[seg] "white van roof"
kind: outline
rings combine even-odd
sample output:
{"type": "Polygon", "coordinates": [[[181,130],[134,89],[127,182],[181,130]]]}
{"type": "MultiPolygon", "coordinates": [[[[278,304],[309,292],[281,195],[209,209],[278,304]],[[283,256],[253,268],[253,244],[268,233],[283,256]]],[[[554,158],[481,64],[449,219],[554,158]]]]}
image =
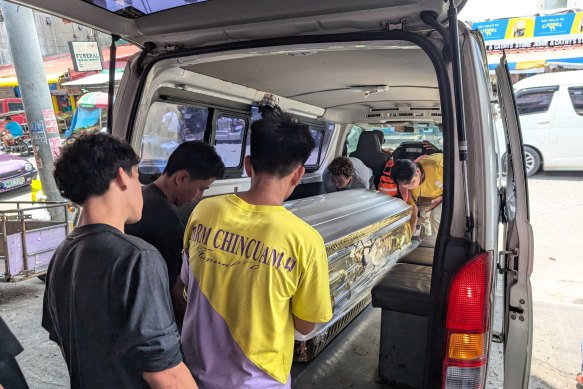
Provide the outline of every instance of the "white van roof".
{"type": "Polygon", "coordinates": [[[548,73],[532,76],[517,82],[513,86],[516,91],[529,88],[552,86],[569,85],[583,85],[583,70],[578,70],[574,71],[571,71],[548,73]]]}

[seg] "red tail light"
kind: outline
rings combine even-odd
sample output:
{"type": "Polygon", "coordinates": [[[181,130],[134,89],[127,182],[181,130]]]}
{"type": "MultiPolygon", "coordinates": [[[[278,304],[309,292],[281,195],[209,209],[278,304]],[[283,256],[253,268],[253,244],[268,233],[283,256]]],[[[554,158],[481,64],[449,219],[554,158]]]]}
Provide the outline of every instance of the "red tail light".
{"type": "Polygon", "coordinates": [[[447,332],[447,346],[444,361],[444,388],[454,388],[458,389],[471,388],[483,388],[485,383],[485,377],[488,348],[490,311],[491,277],[492,258],[491,253],[480,253],[460,269],[453,279],[449,291],[446,326],[447,332]]]}

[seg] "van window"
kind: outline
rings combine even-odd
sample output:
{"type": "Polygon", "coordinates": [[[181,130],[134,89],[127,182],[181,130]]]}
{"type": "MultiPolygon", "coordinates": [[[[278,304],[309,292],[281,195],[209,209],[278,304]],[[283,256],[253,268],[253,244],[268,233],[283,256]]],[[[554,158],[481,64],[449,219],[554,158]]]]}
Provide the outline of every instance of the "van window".
{"type": "Polygon", "coordinates": [[[316,146],[312,151],[308,159],[305,164],[306,167],[314,168],[318,168],[320,165],[327,152],[334,126],[333,124],[329,124],[327,128],[312,126],[310,126],[310,131],[313,138],[315,142],[316,146]]]}
{"type": "Polygon", "coordinates": [[[215,124],[215,146],[217,153],[221,156],[226,168],[234,168],[242,166],[242,159],[243,137],[247,123],[247,119],[227,114],[219,114],[215,124]]]}
{"type": "Polygon", "coordinates": [[[171,153],[183,142],[194,140],[203,140],[209,112],[207,108],[161,102],[154,102],[150,108],[147,118],[141,145],[141,153],[140,171],[149,174],[161,174],[165,167],[171,153]]]}
{"type": "Polygon", "coordinates": [[[554,94],[554,90],[548,90],[544,91],[538,91],[517,93],[516,98],[516,103],[519,115],[540,113],[547,112],[551,103],[554,94]]]}
{"type": "Polygon", "coordinates": [[[569,88],[568,89],[570,98],[575,111],[578,115],[583,116],[583,87],[571,87],[569,88]]]}
{"type": "Polygon", "coordinates": [[[383,150],[394,150],[402,143],[408,141],[429,141],[437,147],[443,150],[443,132],[437,124],[411,124],[409,125],[390,126],[374,127],[372,126],[366,130],[379,130],[383,132],[384,136],[384,140],[381,146],[383,150]]]}
{"type": "Polygon", "coordinates": [[[23,103],[15,102],[9,102],[8,105],[8,111],[20,111],[24,110],[23,103]]]}

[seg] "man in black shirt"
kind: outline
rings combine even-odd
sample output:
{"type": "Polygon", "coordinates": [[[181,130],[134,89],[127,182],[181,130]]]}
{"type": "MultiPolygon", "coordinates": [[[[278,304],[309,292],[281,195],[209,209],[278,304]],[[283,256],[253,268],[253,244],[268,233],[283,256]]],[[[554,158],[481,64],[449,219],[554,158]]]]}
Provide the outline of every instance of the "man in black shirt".
{"type": "Polygon", "coordinates": [[[44,299],[42,325],[49,333],[49,337],[60,346],[69,370],[71,388],[116,388],[165,387],[196,388],[195,382],[182,361],[178,331],[172,313],[166,266],[161,256],[154,247],[138,238],[124,235],[124,223],[139,221],[142,211],[142,198],[137,169],[138,157],[129,145],[109,135],[100,133],[80,137],[75,143],[66,146],[60,159],[56,162],[54,176],[61,194],[83,207],[78,226],[57,249],[48,269],[44,299]]]}
{"type": "Polygon", "coordinates": [[[185,226],[173,207],[180,207],[201,198],[205,190],[209,188],[215,179],[223,177],[224,171],[224,165],[220,157],[212,146],[200,141],[189,141],[181,144],[170,156],[166,167],[162,175],[151,184],[142,188],[144,204],[141,220],[134,224],[127,224],[124,229],[127,234],[139,237],[157,248],[164,258],[167,267],[170,288],[175,287],[174,300],[182,299],[182,285],[175,286],[178,280],[182,262],[183,237],[185,226]]]}

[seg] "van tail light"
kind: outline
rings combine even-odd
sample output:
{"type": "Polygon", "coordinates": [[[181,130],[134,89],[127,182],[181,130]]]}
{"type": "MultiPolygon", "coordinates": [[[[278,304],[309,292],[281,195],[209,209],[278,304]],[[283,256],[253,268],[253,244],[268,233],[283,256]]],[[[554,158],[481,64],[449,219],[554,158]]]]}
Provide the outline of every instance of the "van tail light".
{"type": "Polygon", "coordinates": [[[486,377],[486,369],[489,347],[489,335],[491,280],[492,254],[487,252],[482,252],[465,264],[453,278],[449,292],[446,324],[447,336],[447,344],[443,367],[443,388],[452,389],[484,389],[486,377]]]}

